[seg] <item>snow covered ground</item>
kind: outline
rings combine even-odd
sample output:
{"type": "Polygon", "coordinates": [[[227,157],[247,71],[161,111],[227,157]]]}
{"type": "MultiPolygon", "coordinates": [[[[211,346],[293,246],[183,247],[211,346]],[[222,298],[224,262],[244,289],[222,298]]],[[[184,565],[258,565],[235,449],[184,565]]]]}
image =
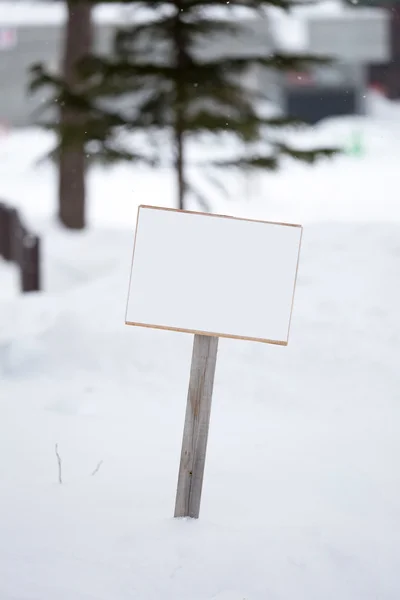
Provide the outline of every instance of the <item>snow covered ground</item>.
{"type": "Polygon", "coordinates": [[[340,119],[320,125],[311,138],[348,144],[353,131],[362,131],[367,152],[363,158],[343,156],[311,168],[289,163],[279,173],[231,183],[232,199],[228,201],[214,192],[213,209],[222,213],[304,223],[305,230],[289,348],[221,339],[219,352],[201,517],[198,522],[172,520],[192,342],[190,335],[124,327],[123,322],[137,204],[173,205],[174,184],[168,171],[155,174],[125,166],[90,174],[90,232],[65,234],[52,223],[55,189],[54,171],[48,166],[32,168],[32,160],[42,154],[50,140],[37,131],[15,133],[0,141],[0,196],[20,206],[30,225],[43,234],[45,257],[45,293],[18,296],[14,269],[0,262],[0,600],[397,600],[400,596],[400,478],[397,460],[400,450],[400,372],[397,364],[400,347],[400,212],[397,195],[400,154],[400,109],[374,99],[370,119],[340,119]],[[59,485],[55,443],[61,456],[63,485],[59,485]]]}

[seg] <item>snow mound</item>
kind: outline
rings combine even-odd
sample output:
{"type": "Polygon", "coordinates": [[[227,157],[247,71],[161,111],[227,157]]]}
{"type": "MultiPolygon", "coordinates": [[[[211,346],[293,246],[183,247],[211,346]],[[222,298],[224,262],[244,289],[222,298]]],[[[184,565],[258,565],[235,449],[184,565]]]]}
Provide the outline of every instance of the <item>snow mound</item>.
{"type": "Polygon", "coordinates": [[[398,478],[392,460],[400,451],[398,432],[400,378],[397,363],[400,329],[398,280],[400,249],[397,225],[327,224],[306,227],[290,345],[286,348],[221,339],[201,518],[199,522],[172,520],[192,339],[187,335],[130,328],[123,325],[131,234],[88,234],[80,237],[79,253],[85,253],[88,267],[86,282],[76,280],[64,265],[75,266],[74,238],[62,258],[56,254],[51,269],[63,268],[67,280],[61,291],[27,296],[13,302],[2,301],[0,315],[0,457],[2,492],[0,500],[0,597],[5,600],[20,598],[97,600],[143,598],[147,600],[240,600],[340,598],[344,600],[395,600],[399,597],[398,478]],[[96,244],[100,239],[109,249],[109,272],[94,269],[96,244]],[[62,459],[63,486],[57,483],[56,442],[62,459]]]}
{"type": "Polygon", "coordinates": [[[399,434],[400,261],[399,202],[393,189],[397,189],[399,156],[399,107],[371,97],[371,118],[331,119],[296,140],[304,146],[316,140],[346,145],[354,131],[362,134],[366,154],[360,158],[343,156],[311,168],[288,162],[280,172],[245,181],[226,176],[232,197],[212,196],[214,212],[305,224],[290,344],[285,348],[232,340],[220,341],[201,515],[199,522],[172,519],[192,345],[191,335],[129,327],[123,325],[137,204],[173,205],[174,179],[167,170],[155,174],[125,166],[105,171],[94,170],[89,177],[90,219],[97,227],[83,234],[66,234],[48,220],[54,209],[55,179],[52,167],[33,168],[33,161],[51,145],[51,138],[34,130],[12,134],[0,142],[0,195],[18,205],[43,238],[45,292],[20,297],[6,288],[16,279],[12,267],[0,263],[0,599],[7,600],[396,600],[400,597],[399,481],[397,460],[400,450],[399,434]]]}

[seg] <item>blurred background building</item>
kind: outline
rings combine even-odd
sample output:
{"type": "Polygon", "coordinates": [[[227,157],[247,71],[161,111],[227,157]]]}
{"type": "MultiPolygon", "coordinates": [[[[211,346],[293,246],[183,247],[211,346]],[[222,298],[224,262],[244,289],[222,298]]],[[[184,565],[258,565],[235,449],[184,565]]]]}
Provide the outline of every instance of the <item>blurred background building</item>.
{"type": "MultiPolygon", "coordinates": [[[[355,7],[325,2],[313,7],[300,7],[287,16],[278,11],[270,11],[272,17],[249,24],[249,36],[247,40],[215,40],[215,46],[207,48],[206,52],[235,52],[235,44],[242,43],[251,51],[252,47],[262,45],[268,51],[278,50],[282,52],[299,51],[332,56],[336,61],[331,65],[315,68],[306,74],[295,72],[281,76],[266,72],[252,73],[253,83],[270,91],[271,100],[284,112],[314,123],[328,116],[364,113],[366,92],[369,84],[379,85],[390,97],[400,97],[400,37],[398,29],[399,19],[391,17],[391,11],[386,7],[371,6],[355,7]]],[[[62,51],[63,26],[66,20],[63,3],[23,2],[0,2],[0,121],[3,127],[24,127],[34,124],[38,118],[37,109],[48,99],[42,91],[32,96],[28,95],[29,68],[33,63],[42,62],[56,72],[59,68],[62,51]]],[[[107,53],[111,51],[111,41],[116,27],[126,21],[126,13],[121,7],[97,7],[94,12],[96,49],[107,53]]]]}

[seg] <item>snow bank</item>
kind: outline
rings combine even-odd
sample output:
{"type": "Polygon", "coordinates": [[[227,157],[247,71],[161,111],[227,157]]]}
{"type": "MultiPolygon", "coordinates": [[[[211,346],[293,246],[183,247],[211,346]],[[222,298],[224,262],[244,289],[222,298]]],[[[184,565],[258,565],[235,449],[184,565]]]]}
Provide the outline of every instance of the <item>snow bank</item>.
{"type": "Polygon", "coordinates": [[[290,345],[288,349],[232,340],[221,340],[219,352],[201,517],[198,522],[172,520],[192,342],[191,336],[123,326],[136,204],[145,200],[161,204],[173,203],[169,172],[152,177],[128,167],[91,175],[91,212],[98,226],[86,234],[64,234],[48,222],[54,191],[50,166],[35,170],[28,165],[49,142],[35,131],[11,136],[2,149],[0,195],[11,195],[41,230],[45,241],[45,293],[0,299],[0,596],[1,600],[161,600],[397,600],[400,596],[399,479],[396,461],[400,448],[397,424],[400,418],[398,353],[400,324],[398,275],[400,263],[399,212],[397,200],[382,192],[397,181],[399,150],[396,119],[381,106],[379,121],[349,120],[327,123],[313,134],[346,139],[355,126],[363,127],[368,153],[364,159],[342,157],[312,170],[289,163],[282,172],[262,178],[258,202],[215,200],[215,207],[244,216],[306,218],[290,345]],[[62,486],[59,482],[55,443],[62,459],[62,486]]]}
{"type": "Polygon", "coordinates": [[[398,401],[399,293],[398,276],[400,253],[398,226],[327,224],[306,227],[290,347],[284,349],[221,339],[201,519],[198,523],[172,521],[172,516],[192,340],[190,336],[123,327],[123,318],[132,235],[126,233],[83,236],[79,249],[72,238],[52,263],[65,277],[70,290],[29,296],[1,304],[0,321],[0,433],[1,479],[0,516],[0,598],[38,598],[42,600],[130,598],[178,600],[209,600],[228,590],[248,599],[318,600],[322,597],[396,600],[399,596],[398,477],[393,460],[400,450],[396,421],[400,418],[398,401]],[[87,262],[86,281],[70,275],[83,255],[87,262]],[[63,461],[63,486],[57,484],[56,442],[63,461]],[[106,243],[110,260],[105,274],[103,257],[94,258],[106,243]],[[90,476],[101,460],[98,474],[90,476]]]}

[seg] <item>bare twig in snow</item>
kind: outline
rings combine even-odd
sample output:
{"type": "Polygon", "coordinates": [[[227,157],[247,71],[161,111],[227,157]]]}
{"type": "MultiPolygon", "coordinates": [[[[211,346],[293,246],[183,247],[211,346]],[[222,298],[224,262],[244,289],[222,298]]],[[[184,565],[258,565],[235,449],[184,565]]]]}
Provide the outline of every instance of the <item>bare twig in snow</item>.
{"type": "Polygon", "coordinates": [[[103,460],[101,460],[97,465],[93,472],[91,473],[91,477],[92,476],[96,475],[100,468],[103,463],[103,460]]]}
{"type": "Polygon", "coordinates": [[[62,478],[62,461],[58,451],[58,444],[56,444],[55,447],[55,451],[57,459],[58,465],[58,476],[59,484],[61,484],[63,483],[62,478]]]}

